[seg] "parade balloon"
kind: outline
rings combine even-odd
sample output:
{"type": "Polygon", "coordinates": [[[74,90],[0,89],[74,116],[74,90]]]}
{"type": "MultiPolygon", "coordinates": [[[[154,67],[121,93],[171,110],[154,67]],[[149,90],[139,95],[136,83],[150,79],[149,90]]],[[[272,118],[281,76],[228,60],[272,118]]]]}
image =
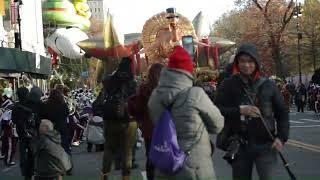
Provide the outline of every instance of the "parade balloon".
{"type": "Polygon", "coordinates": [[[45,24],[49,24],[67,27],[77,27],[83,30],[87,29],[90,27],[90,23],[89,19],[91,15],[91,13],[89,7],[87,3],[87,0],[73,0],[73,3],[67,0],[47,0],[43,2],[42,6],[43,12],[42,17],[43,15],[43,23],[45,24]]]}
{"type": "Polygon", "coordinates": [[[51,48],[58,54],[71,59],[78,59],[83,57],[85,53],[84,51],[80,49],[77,45],[78,42],[88,39],[88,36],[84,32],[77,28],[58,28],[53,34],[49,35],[46,39],[46,44],[51,48]]]}

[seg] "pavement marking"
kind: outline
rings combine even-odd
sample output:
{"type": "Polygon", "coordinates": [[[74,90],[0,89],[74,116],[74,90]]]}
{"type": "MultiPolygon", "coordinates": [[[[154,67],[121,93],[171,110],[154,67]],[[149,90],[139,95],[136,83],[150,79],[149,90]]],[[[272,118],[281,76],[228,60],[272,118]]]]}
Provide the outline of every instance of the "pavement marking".
{"type": "Polygon", "coordinates": [[[318,146],[310,144],[305,143],[298,141],[290,139],[289,139],[287,143],[290,145],[297,147],[298,147],[312,151],[317,152],[319,152],[320,154],[320,146],[318,146]]]}
{"type": "Polygon", "coordinates": [[[290,120],[290,123],[299,123],[304,124],[306,122],[296,121],[290,120]]]}
{"type": "Polygon", "coordinates": [[[299,120],[312,122],[316,122],[320,123],[320,121],[319,120],[311,119],[299,119],[299,120]]]}
{"type": "Polygon", "coordinates": [[[298,126],[290,126],[290,128],[309,128],[316,127],[320,127],[320,125],[306,125],[302,126],[296,125],[298,126]]]}
{"type": "Polygon", "coordinates": [[[141,171],[141,173],[143,180],[147,180],[147,178],[146,171],[141,171]]]}
{"type": "Polygon", "coordinates": [[[9,171],[16,166],[18,165],[12,165],[14,166],[7,167],[1,170],[1,172],[4,172],[2,173],[7,172],[9,171]]]}
{"type": "Polygon", "coordinates": [[[308,146],[313,148],[317,148],[320,149],[320,146],[306,143],[299,141],[291,139],[289,139],[288,142],[292,142],[298,144],[305,145],[303,146],[308,146]]]}
{"type": "Polygon", "coordinates": [[[315,112],[313,111],[305,111],[305,113],[310,114],[315,114],[315,112]]]}
{"type": "Polygon", "coordinates": [[[312,115],[316,113],[313,111],[306,111],[302,113],[303,112],[297,112],[293,111],[288,113],[292,114],[291,115],[301,114],[305,114],[312,115]]]}

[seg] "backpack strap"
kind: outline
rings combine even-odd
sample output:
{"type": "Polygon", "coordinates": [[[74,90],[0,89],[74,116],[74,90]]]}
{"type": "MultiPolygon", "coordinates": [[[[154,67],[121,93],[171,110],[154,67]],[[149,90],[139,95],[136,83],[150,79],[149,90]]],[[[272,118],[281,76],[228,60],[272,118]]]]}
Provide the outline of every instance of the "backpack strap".
{"type": "MultiPolygon", "coordinates": [[[[197,130],[195,138],[196,136],[197,138],[198,132],[202,131],[201,132],[199,138],[196,140],[194,142],[185,152],[186,155],[188,156],[191,152],[191,151],[195,145],[199,143],[200,141],[205,128],[205,126],[201,120],[201,123],[197,130]]],[[[174,98],[172,102],[171,102],[167,108],[171,113],[171,111],[172,107],[174,103],[178,97],[179,96],[183,93],[186,92],[186,91],[190,92],[190,90],[194,87],[191,87],[189,88],[185,91],[184,90],[179,92],[174,98]]]]}
{"type": "Polygon", "coordinates": [[[206,126],[202,123],[204,122],[202,122],[199,127],[196,134],[197,137],[199,130],[200,132],[200,128],[201,128],[201,132],[199,138],[195,141],[194,142],[185,152],[187,156],[188,155],[190,154],[192,149],[193,149],[195,145],[199,143],[202,137],[205,127],[206,126]]]}
{"type": "Polygon", "coordinates": [[[242,88],[245,94],[248,95],[250,102],[251,100],[252,105],[254,105],[256,100],[256,98],[260,92],[261,90],[262,85],[266,82],[267,82],[267,79],[265,78],[260,78],[253,86],[253,90],[255,94],[255,96],[254,97],[250,96],[250,94],[246,88],[246,85],[242,83],[242,88]]]}

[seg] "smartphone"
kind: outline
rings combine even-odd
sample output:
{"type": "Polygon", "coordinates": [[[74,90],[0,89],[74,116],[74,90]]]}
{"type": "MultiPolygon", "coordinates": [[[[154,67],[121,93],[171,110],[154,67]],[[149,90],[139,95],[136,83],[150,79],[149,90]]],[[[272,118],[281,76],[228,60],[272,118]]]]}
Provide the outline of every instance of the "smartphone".
{"type": "Polygon", "coordinates": [[[187,36],[182,36],[182,44],[184,48],[189,54],[193,59],[195,53],[195,49],[193,40],[193,36],[191,35],[185,35],[187,36]]]}

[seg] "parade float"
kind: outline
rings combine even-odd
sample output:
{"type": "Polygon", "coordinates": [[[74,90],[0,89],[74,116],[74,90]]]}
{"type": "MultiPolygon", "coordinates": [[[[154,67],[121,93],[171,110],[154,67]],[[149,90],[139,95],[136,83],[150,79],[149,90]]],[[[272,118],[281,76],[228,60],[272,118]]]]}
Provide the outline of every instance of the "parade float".
{"type": "Polygon", "coordinates": [[[63,56],[70,59],[81,59],[85,53],[75,44],[81,41],[88,39],[88,35],[83,31],[86,30],[90,27],[90,23],[89,19],[91,15],[89,7],[86,0],[74,0],[70,1],[66,0],[45,0],[42,4],[42,13],[45,35],[46,33],[46,39],[45,43],[47,47],[48,51],[51,55],[53,64],[56,64],[58,56],[63,56]]]}
{"type": "Polygon", "coordinates": [[[178,13],[174,13],[171,19],[170,13],[164,12],[155,15],[148,19],[145,23],[143,27],[141,38],[147,58],[148,63],[152,64],[157,62],[160,63],[164,63],[172,51],[174,46],[172,42],[171,38],[166,38],[171,35],[170,27],[170,23],[174,23],[177,27],[178,34],[179,38],[186,35],[191,35],[195,39],[197,38],[192,24],[187,18],[182,15],[178,13]],[[160,43],[158,43],[160,39],[160,43]]]}
{"type": "Polygon", "coordinates": [[[72,2],[68,0],[47,0],[42,3],[42,7],[43,13],[42,15],[43,19],[43,23],[49,25],[55,25],[65,27],[77,27],[82,30],[87,30],[90,26],[90,22],[89,17],[90,19],[91,14],[87,0],[72,0],[72,2]]]}
{"type": "Polygon", "coordinates": [[[193,20],[193,24],[200,43],[203,45],[198,45],[197,50],[197,61],[196,59],[198,70],[198,74],[197,72],[198,77],[201,81],[208,82],[215,85],[219,74],[220,65],[220,61],[219,57],[235,45],[235,42],[220,37],[214,36],[209,32],[205,32],[205,26],[209,24],[206,20],[202,12],[200,11],[193,20]]]}
{"type": "Polygon", "coordinates": [[[195,55],[193,59],[195,64],[194,77],[198,80],[204,82],[210,82],[211,85],[214,85],[216,80],[218,76],[218,46],[214,43],[210,42],[208,36],[203,36],[198,32],[202,31],[203,21],[202,15],[197,15],[193,23],[181,14],[174,12],[173,17],[177,18],[167,18],[171,14],[166,12],[162,12],[155,15],[146,21],[145,25],[144,25],[141,37],[146,57],[147,64],[157,63],[161,63],[166,64],[168,57],[172,51],[174,44],[171,39],[166,37],[171,33],[169,26],[170,23],[176,23],[177,25],[179,40],[184,36],[191,35],[193,38],[194,45],[196,49],[195,55]],[[161,41],[161,43],[157,42],[161,41]]]}

